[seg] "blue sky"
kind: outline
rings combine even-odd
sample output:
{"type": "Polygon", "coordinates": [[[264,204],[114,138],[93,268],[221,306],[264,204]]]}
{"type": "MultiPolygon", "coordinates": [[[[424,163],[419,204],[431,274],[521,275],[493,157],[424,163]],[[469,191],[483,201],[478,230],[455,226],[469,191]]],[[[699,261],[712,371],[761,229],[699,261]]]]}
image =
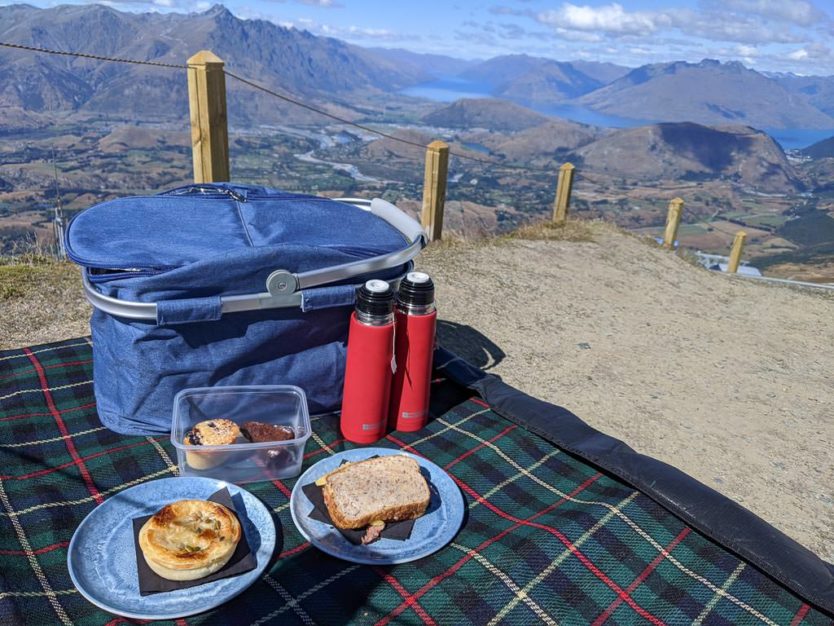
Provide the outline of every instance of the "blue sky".
{"type": "MultiPolygon", "coordinates": [[[[418,2],[357,0],[227,0],[223,3],[238,17],[266,19],[285,26],[308,30],[314,34],[332,36],[364,46],[400,47],[420,52],[431,52],[467,58],[486,58],[502,54],[524,53],[564,60],[582,59],[613,62],[631,66],[674,60],[698,61],[704,57],[739,61],[758,70],[834,75],[834,0],[623,0],[619,2],[592,0],[561,1],[543,0],[422,0],[418,2]]],[[[103,2],[124,10],[198,11],[207,9],[213,2],[202,0],[111,0],[103,2]]],[[[58,3],[51,0],[33,0],[39,7],[58,3]]]]}

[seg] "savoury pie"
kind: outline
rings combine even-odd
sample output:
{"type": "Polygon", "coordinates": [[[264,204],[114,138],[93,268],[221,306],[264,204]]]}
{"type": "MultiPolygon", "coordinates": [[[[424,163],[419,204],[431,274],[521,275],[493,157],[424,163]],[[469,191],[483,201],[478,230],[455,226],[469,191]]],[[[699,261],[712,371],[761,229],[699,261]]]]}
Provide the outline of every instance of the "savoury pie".
{"type": "Polygon", "coordinates": [[[224,505],[204,500],[180,500],[167,505],[154,514],[142,527],[139,533],[139,546],[149,567],[158,575],[169,580],[184,581],[202,578],[219,570],[230,560],[241,537],[241,526],[235,514],[224,505]]]}

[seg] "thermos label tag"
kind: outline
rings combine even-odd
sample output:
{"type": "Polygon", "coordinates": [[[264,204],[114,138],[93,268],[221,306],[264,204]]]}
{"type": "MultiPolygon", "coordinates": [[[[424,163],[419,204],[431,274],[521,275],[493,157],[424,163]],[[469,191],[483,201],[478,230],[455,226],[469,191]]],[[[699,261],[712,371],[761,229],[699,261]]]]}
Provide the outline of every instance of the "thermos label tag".
{"type": "Polygon", "coordinates": [[[365,431],[375,431],[379,430],[381,426],[381,422],[376,422],[378,423],[366,423],[362,425],[362,430],[365,431]]]}
{"type": "Polygon", "coordinates": [[[395,374],[397,369],[396,358],[396,324],[394,327],[394,331],[392,334],[392,352],[391,364],[390,362],[392,374],[395,374]]]}
{"type": "Polygon", "coordinates": [[[426,416],[426,411],[420,411],[416,412],[401,412],[401,418],[406,419],[418,419],[422,418],[426,416]]]}

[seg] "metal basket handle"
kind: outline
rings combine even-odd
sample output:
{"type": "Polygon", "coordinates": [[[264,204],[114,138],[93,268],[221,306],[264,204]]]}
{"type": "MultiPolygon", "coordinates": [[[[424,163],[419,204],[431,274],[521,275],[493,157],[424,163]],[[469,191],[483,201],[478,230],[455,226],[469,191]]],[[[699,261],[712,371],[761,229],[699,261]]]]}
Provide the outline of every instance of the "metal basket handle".
{"type": "MultiPolygon", "coordinates": [[[[419,223],[389,202],[379,199],[368,200],[346,198],[338,200],[369,211],[394,227],[411,243],[403,250],[341,265],[299,273],[279,269],[270,274],[266,282],[267,291],[253,294],[226,296],[219,298],[219,307],[215,305],[218,298],[205,298],[207,314],[203,316],[196,315],[184,321],[204,321],[218,318],[221,314],[265,309],[299,307],[302,303],[302,290],[342,281],[364,274],[392,268],[410,262],[427,243],[425,232],[419,223]]],[[[114,316],[135,320],[159,320],[157,303],[152,303],[123,300],[99,293],[90,282],[86,272],[82,272],[82,284],[86,298],[95,308],[114,316]]]]}

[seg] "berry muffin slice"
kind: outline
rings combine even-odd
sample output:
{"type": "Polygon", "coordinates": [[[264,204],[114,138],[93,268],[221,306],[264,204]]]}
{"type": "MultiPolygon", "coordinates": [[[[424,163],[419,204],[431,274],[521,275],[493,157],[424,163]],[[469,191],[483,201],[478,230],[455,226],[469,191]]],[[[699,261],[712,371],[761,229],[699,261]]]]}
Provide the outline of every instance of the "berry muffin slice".
{"type": "MultiPolygon", "coordinates": [[[[242,440],[241,430],[236,423],[230,420],[221,418],[203,421],[194,425],[184,436],[183,443],[192,446],[213,446],[234,444],[242,440]]],[[[223,462],[227,455],[215,452],[202,453],[189,451],[186,455],[188,465],[194,469],[203,470],[212,468],[223,462]]]]}

